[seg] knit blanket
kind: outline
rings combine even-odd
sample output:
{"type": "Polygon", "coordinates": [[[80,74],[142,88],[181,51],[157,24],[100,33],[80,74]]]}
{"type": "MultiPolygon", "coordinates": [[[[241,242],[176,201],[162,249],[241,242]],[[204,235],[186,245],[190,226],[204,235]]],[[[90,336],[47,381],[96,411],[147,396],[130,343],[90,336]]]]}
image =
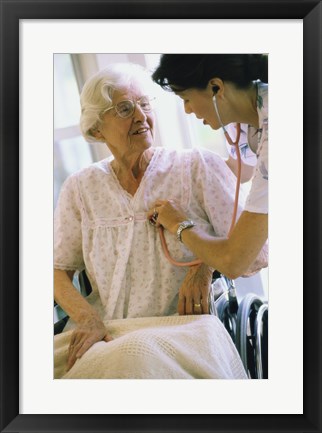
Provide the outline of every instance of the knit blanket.
{"type": "Polygon", "coordinates": [[[105,323],[110,335],[115,339],[110,342],[97,342],[78,360],[67,373],[66,368],[68,350],[72,329],[54,337],[55,359],[54,375],[55,379],[180,379],[248,379],[238,353],[228,333],[218,318],[210,315],[201,316],[176,316],[111,320],[105,323]]]}

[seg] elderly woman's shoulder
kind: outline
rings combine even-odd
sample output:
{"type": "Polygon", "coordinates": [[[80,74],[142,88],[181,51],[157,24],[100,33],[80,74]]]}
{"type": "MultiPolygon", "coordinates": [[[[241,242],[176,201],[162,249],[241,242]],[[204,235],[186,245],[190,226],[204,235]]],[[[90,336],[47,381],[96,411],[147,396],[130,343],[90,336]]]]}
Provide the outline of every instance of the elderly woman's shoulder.
{"type": "Polygon", "coordinates": [[[82,179],[94,176],[100,176],[105,175],[109,173],[109,158],[107,158],[97,162],[93,162],[93,163],[87,166],[82,168],[75,172],[68,177],[73,178],[82,179]]]}
{"type": "Polygon", "coordinates": [[[179,149],[161,148],[164,155],[168,157],[174,157],[176,154],[178,157],[183,156],[189,156],[193,159],[197,160],[204,159],[209,159],[217,161],[222,161],[222,157],[218,154],[215,152],[205,148],[201,147],[195,147],[193,148],[179,149]]]}
{"type": "Polygon", "coordinates": [[[199,161],[206,164],[211,164],[220,165],[225,164],[223,157],[214,151],[201,147],[197,147],[199,148],[195,148],[191,149],[192,157],[195,161],[199,161]]]}
{"type": "Polygon", "coordinates": [[[179,161],[191,164],[193,166],[208,166],[213,168],[217,168],[221,167],[226,168],[224,158],[217,153],[211,150],[201,147],[193,147],[195,148],[181,149],[176,149],[162,148],[161,152],[164,158],[170,161],[179,161]]]}
{"type": "Polygon", "coordinates": [[[93,163],[69,175],[65,180],[62,186],[62,189],[68,189],[72,188],[73,189],[81,186],[82,185],[88,185],[91,183],[99,182],[101,178],[106,176],[109,172],[109,163],[108,158],[100,161],[93,163]]]}

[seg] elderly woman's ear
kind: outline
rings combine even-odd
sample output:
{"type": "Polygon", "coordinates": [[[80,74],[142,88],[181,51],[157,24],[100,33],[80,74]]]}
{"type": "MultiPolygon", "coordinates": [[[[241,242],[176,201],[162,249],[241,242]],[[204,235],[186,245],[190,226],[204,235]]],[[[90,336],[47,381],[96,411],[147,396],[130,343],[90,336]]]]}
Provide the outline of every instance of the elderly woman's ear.
{"type": "Polygon", "coordinates": [[[98,127],[95,127],[90,130],[91,135],[97,139],[97,141],[101,141],[103,142],[105,141],[103,136],[101,132],[98,127]]]}

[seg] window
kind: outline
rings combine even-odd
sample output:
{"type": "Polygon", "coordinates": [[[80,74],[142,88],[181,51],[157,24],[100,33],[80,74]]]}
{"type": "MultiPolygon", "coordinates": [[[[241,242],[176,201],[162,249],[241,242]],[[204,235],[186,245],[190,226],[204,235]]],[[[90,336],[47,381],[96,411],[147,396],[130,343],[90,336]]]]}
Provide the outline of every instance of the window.
{"type": "Polygon", "coordinates": [[[68,175],[91,163],[92,161],[92,155],[89,146],[82,137],[78,126],[80,114],[79,93],[71,56],[68,54],[58,54],[54,56],[54,155],[54,204],[56,204],[58,195],[62,184],[68,175]]]}

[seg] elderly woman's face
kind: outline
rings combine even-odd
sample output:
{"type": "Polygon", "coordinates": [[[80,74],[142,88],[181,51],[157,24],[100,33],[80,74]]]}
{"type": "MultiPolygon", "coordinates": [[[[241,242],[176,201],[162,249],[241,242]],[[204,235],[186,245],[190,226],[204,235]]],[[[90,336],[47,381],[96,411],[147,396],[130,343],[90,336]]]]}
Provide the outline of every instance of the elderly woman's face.
{"type": "MultiPolygon", "coordinates": [[[[101,135],[113,154],[117,149],[117,153],[126,154],[128,151],[141,153],[153,144],[154,115],[152,111],[146,112],[142,109],[140,105],[136,103],[133,115],[124,119],[118,115],[115,109],[111,109],[104,114],[102,123],[99,128],[101,135]]],[[[133,84],[128,88],[119,90],[114,92],[112,103],[113,106],[123,101],[129,100],[135,102],[139,100],[146,95],[137,84],[133,84]]]]}

